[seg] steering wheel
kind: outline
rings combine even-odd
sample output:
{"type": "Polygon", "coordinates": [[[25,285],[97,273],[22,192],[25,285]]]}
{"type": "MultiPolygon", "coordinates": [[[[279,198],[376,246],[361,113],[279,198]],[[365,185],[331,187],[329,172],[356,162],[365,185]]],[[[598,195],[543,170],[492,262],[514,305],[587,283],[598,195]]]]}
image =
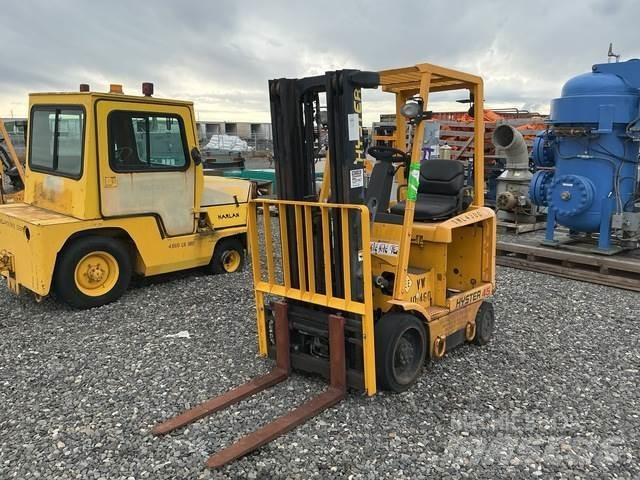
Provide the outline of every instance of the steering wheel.
{"type": "Polygon", "coordinates": [[[130,159],[130,158],[134,152],[132,148],[127,146],[124,146],[115,151],[115,155],[116,153],[116,158],[121,162],[125,162],[130,159]]]}
{"type": "Polygon", "coordinates": [[[385,146],[373,146],[368,149],[367,153],[379,161],[384,161],[394,163],[406,163],[410,161],[410,156],[405,152],[399,149],[393,147],[385,146]]]}

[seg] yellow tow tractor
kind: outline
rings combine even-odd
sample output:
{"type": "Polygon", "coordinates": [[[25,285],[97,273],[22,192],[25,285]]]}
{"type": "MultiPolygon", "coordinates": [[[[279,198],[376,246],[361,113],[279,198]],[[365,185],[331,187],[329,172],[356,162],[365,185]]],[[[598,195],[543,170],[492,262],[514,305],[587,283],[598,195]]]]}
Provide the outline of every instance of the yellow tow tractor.
{"type": "MultiPolygon", "coordinates": [[[[287,378],[292,369],[320,374],[330,379],[329,388],[319,396],[243,438],[209,458],[207,465],[215,469],[261,446],[344,398],[349,387],[374,395],[380,388],[398,392],[406,390],[416,381],[426,360],[441,358],[449,350],[466,341],[482,345],[491,339],[495,322],[492,304],[485,301],[495,290],[496,225],[494,211],[483,206],[484,190],[466,188],[463,163],[444,159],[423,160],[422,148],[429,93],[466,89],[475,101],[474,111],[483,112],[483,82],[476,76],[429,64],[419,64],[411,67],[375,72],[340,70],[309,78],[272,80],[269,85],[279,199],[257,198],[249,205],[249,238],[255,289],[259,353],[276,358],[276,369],[267,374],[155,426],[154,434],[165,434],[241,400],[287,378]],[[367,180],[362,132],[362,88],[379,88],[395,96],[396,114],[395,145],[407,148],[375,147],[367,152],[378,160],[367,180]],[[322,188],[316,191],[313,156],[318,142],[320,110],[326,101],[329,143],[322,188]],[[391,202],[395,173],[403,166],[407,172],[405,201],[391,202]],[[279,211],[278,225],[273,225],[269,215],[258,216],[258,212],[279,211]]],[[[475,186],[483,185],[484,124],[482,115],[475,115],[475,186]]]]}
{"type": "Polygon", "coordinates": [[[80,92],[30,94],[24,202],[0,205],[0,272],[7,280],[10,290],[17,294],[24,288],[41,298],[53,292],[58,298],[76,308],[96,307],[118,299],[127,288],[133,274],[149,276],[206,265],[213,273],[234,272],[242,268],[246,246],[247,205],[252,193],[251,182],[204,175],[197,139],[193,105],[189,102],[153,98],[153,84],[144,83],[142,96],[123,95],[121,85],[112,85],[109,93],[92,92],[87,84],[80,85],[80,92]]]}

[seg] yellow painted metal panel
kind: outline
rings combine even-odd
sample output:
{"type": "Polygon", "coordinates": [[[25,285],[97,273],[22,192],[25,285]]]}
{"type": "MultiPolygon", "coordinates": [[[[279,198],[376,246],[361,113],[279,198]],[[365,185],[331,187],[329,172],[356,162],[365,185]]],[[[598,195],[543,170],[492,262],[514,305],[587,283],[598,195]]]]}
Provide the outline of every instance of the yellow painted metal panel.
{"type": "Polygon", "coordinates": [[[360,213],[363,249],[362,254],[362,265],[364,288],[364,310],[362,320],[362,333],[363,347],[364,369],[364,377],[365,389],[368,395],[373,395],[377,392],[376,377],[375,346],[375,334],[374,330],[372,285],[371,264],[370,245],[371,241],[369,219],[365,212],[360,213]]]}
{"type": "MultiPolygon", "coordinates": [[[[287,212],[286,205],[282,203],[277,203],[279,213],[280,233],[281,250],[283,270],[284,284],[286,288],[291,288],[291,281],[290,260],[288,248],[289,243],[288,239],[287,218],[287,212]]],[[[269,205],[265,203],[265,206],[268,211],[269,205]]],[[[270,241],[268,238],[266,241],[270,241]]]]}
{"type": "Polygon", "coordinates": [[[257,322],[257,328],[258,340],[259,354],[262,356],[267,356],[268,354],[267,334],[266,327],[266,316],[264,298],[264,294],[258,290],[255,290],[255,297],[257,316],[256,318],[257,322]]]}
{"type": "Polygon", "coordinates": [[[321,211],[322,226],[323,246],[323,260],[325,268],[325,294],[330,298],[333,294],[333,284],[331,266],[329,227],[329,214],[328,209],[323,208],[321,211]]]}
{"type": "Polygon", "coordinates": [[[349,210],[344,208],[340,211],[342,231],[342,256],[344,276],[343,281],[344,291],[344,295],[347,302],[351,302],[351,279],[350,256],[349,233],[349,210]]]}
{"type": "Polygon", "coordinates": [[[304,207],[300,205],[294,205],[294,212],[296,236],[296,243],[298,247],[297,257],[298,261],[298,277],[299,287],[302,292],[306,292],[306,274],[304,250],[304,228],[302,214],[302,210],[304,207]]]}
{"type": "Polygon", "coordinates": [[[472,90],[474,97],[474,106],[476,114],[474,116],[474,130],[476,133],[474,139],[474,205],[481,208],[484,204],[484,142],[485,138],[484,131],[484,99],[483,82],[481,78],[476,77],[472,90]]]}
{"type": "MultiPolygon", "coordinates": [[[[264,242],[267,265],[267,276],[270,283],[275,283],[275,275],[274,256],[273,241],[264,242]]],[[[268,208],[263,211],[263,219],[265,238],[272,239],[273,237],[271,225],[271,217],[268,208]]],[[[257,204],[253,203],[251,208],[255,211],[257,204]]],[[[255,257],[258,257],[260,251],[256,249],[255,257]]],[[[254,276],[256,270],[254,267],[254,276]]]]}

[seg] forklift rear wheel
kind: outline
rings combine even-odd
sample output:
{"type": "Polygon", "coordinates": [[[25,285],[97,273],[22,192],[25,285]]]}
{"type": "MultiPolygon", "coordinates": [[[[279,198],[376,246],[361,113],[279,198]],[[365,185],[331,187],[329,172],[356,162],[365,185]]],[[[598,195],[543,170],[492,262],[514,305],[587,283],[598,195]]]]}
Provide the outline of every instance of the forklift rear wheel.
{"type": "Polygon", "coordinates": [[[495,321],[495,317],[493,304],[488,302],[482,302],[476,316],[476,328],[475,337],[473,340],[476,345],[484,345],[488,343],[493,336],[495,321]]]}
{"type": "Polygon", "coordinates": [[[76,308],[83,309],[100,306],[116,300],[127,290],[131,278],[132,270],[131,258],[125,245],[117,239],[96,236],[82,238],[74,242],[64,250],[55,270],[53,284],[55,294],[66,303],[76,308]]]}
{"type": "Polygon", "coordinates": [[[223,273],[232,273],[240,271],[244,265],[244,248],[242,242],[236,238],[226,238],[219,241],[214,250],[214,254],[210,266],[211,271],[216,274],[223,273]]]}
{"type": "Polygon", "coordinates": [[[406,313],[387,313],[380,318],[375,327],[376,368],[378,379],[382,388],[396,392],[406,391],[417,380],[426,357],[428,335],[423,321],[412,314],[406,313]]]}

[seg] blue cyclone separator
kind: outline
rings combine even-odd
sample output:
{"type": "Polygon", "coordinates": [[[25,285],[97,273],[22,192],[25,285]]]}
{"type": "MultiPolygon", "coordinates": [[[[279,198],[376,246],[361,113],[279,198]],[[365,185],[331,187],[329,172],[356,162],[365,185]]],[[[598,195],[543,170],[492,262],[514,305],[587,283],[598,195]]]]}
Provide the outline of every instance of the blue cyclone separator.
{"type": "Polygon", "coordinates": [[[598,248],[605,251],[611,249],[611,219],[614,214],[633,210],[637,193],[638,151],[640,136],[640,60],[634,59],[625,62],[593,65],[592,72],[574,77],[564,84],[560,97],[552,100],[549,128],[535,139],[532,156],[538,171],[534,174],[530,186],[530,198],[534,204],[548,207],[546,238],[547,243],[553,242],[556,224],[564,225],[574,232],[599,233],[598,248]]]}

